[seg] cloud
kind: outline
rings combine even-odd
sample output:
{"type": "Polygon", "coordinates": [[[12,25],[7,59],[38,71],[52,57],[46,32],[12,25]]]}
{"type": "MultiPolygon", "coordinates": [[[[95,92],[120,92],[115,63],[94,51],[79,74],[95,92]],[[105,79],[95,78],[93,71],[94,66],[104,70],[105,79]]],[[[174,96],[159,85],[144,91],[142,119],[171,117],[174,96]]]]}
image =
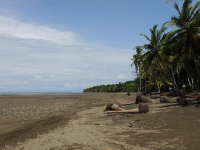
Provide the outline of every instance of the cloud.
{"type": "Polygon", "coordinates": [[[43,89],[52,90],[56,90],[56,88],[54,87],[46,87],[43,89]]]}
{"type": "Polygon", "coordinates": [[[41,79],[43,77],[39,76],[35,76],[35,79],[41,79]]]}
{"type": "Polygon", "coordinates": [[[127,77],[122,74],[120,74],[118,78],[121,79],[127,79],[129,77],[127,77]]]}
{"type": "Polygon", "coordinates": [[[68,83],[65,83],[64,86],[67,87],[72,87],[72,85],[68,83]]]}
{"type": "Polygon", "coordinates": [[[24,23],[22,22],[0,16],[0,21],[3,25],[0,29],[0,50],[1,54],[0,65],[0,80],[2,92],[4,87],[7,87],[6,91],[21,91],[61,91],[81,91],[86,88],[96,85],[109,84],[113,84],[124,81],[131,78],[133,68],[129,67],[131,63],[130,58],[132,55],[132,49],[115,49],[110,47],[94,46],[89,45],[86,43],[80,45],[81,41],[77,40],[76,35],[72,36],[67,32],[63,32],[47,27],[37,25],[24,23]],[[67,41],[68,38],[68,45],[62,41],[67,41]],[[116,75],[120,74],[118,78],[116,80],[116,75]],[[37,31],[41,31],[41,35],[37,32],[37,31]],[[62,33],[66,33],[65,37],[62,33]],[[123,72],[126,76],[120,73],[123,72]],[[40,42],[42,41],[49,41],[47,42],[40,42]]]}
{"type": "Polygon", "coordinates": [[[28,23],[25,23],[1,16],[0,17],[0,22],[1,26],[0,30],[0,34],[8,37],[15,38],[27,39],[36,40],[41,40],[58,44],[69,45],[76,45],[83,44],[77,40],[77,36],[75,33],[66,31],[64,32],[59,31],[46,26],[41,26],[28,23]]]}

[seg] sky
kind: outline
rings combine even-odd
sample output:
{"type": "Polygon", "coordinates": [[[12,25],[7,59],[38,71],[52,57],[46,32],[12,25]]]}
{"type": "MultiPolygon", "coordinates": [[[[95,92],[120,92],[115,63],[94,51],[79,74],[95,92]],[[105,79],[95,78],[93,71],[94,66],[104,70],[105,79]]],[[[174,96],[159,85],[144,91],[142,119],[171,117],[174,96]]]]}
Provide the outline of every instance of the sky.
{"type": "MultiPolygon", "coordinates": [[[[131,59],[135,53],[134,47],[149,43],[143,36],[139,36],[139,34],[151,35],[149,29],[158,23],[158,30],[164,22],[170,21],[172,15],[178,15],[171,1],[166,4],[166,0],[73,0],[0,0],[0,7],[0,92],[82,92],[83,89],[98,85],[116,84],[117,83],[132,80],[136,77],[134,66],[131,68],[131,59]]],[[[184,1],[177,1],[180,6],[184,1]]]]}

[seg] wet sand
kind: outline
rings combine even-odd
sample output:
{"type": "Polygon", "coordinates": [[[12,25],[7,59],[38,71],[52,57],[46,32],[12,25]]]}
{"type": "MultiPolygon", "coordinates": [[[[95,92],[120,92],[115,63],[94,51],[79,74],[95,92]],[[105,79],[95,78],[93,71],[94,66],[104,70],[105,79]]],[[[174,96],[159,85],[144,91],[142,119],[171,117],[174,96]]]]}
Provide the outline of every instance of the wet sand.
{"type": "MultiPolygon", "coordinates": [[[[200,124],[200,108],[194,105],[183,107],[176,105],[176,97],[170,97],[171,103],[159,104],[160,96],[158,95],[150,96],[153,103],[149,105],[149,112],[144,114],[108,114],[102,110],[104,110],[108,101],[117,101],[121,103],[131,102],[135,102],[136,94],[132,93],[130,97],[122,93],[86,93],[86,95],[77,95],[79,94],[58,96],[56,95],[18,95],[0,96],[0,145],[1,149],[11,150],[15,149],[40,150],[58,150],[62,149],[79,150],[89,149],[102,150],[106,149],[119,150],[133,150],[182,149],[198,150],[200,146],[200,132],[199,128],[200,124]]],[[[124,109],[138,108],[136,104],[123,106],[124,109]]]]}

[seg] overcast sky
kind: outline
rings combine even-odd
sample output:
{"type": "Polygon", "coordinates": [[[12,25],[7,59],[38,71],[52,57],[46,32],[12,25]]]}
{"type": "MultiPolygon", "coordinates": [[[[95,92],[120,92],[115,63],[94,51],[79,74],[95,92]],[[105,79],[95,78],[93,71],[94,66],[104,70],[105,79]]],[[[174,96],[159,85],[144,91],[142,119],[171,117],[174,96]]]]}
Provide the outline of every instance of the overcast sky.
{"type": "MultiPolygon", "coordinates": [[[[96,85],[109,84],[114,84],[134,79],[135,75],[133,72],[135,67],[131,68],[131,57],[135,54],[134,47],[149,43],[144,37],[138,34],[150,35],[149,28],[152,28],[156,23],[160,29],[162,24],[170,20],[172,15],[177,15],[172,3],[166,3],[166,0],[0,0],[0,7],[0,92],[82,92],[84,88],[88,88],[96,85]]],[[[181,5],[183,1],[178,2],[181,5]]]]}

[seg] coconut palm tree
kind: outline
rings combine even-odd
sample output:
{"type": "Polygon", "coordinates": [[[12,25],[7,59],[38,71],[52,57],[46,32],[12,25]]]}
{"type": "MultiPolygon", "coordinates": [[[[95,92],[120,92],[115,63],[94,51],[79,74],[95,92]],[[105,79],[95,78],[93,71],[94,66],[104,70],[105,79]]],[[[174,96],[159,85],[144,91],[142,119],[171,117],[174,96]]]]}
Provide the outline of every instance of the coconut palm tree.
{"type": "MultiPolygon", "coordinates": [[[[142,58],[144,58],[148,63],[148,64],[147,68],[151,66],[153,64],[151,63],[156,63],[158,68],[161,70],[159,71],[163,71],[162,68],[163,68],[162,66],[164,65],[171,76],[172,80],[178,91],[179,91],[179,89],[175,81],[173,73],[173,70],[170,69],[166,61],[165,60],[165,55],[163,52],[164,48],[166,48],[166,44],[170,41],[172,37],[170,37],[166,38],[166,34],[164,34],[164,33],[167,28],[163,24],[160,30],[157,30],[157,25],[154,25],[152,29],[150,29],[151,34],[151,38],[143,34],[139,34],[145,37],[150,43],[149,44],[145,44],[143,47],[147,50],[145,54],[144,54],[142,58]]],[[[157,85],[159,88],[159,84],[156,78],[157,85]]]]}
{"type": "Polygon", "coordinates": [[[143,51],[142,47],[138,46],[134,48],[136,50],[136,54],[134,56],[133,54],[133,59],[130,59],[134,62],[131,64],[131,68],[132,67],[134,63],[135,67],[135,68],[137,76],[137,82],[138,92],[141,92],[141,67],[142,59],[141,58],[143,51]],[[139,69],[140,81],[140,89],[139,91],[138,80],[138,71],[139,69]]]}
{"type": "Polygon", "coordinates": [[[176,2],[174,4],[175,9],[178,11],[179,15],[178,17],[174,16],[171,17],[171,21],[165,23],[164,25],[167,26],[172,26],[178,28],[174,30],[167,33],[166,38],[166,39],[171,38],[171,41],[168,43],[175,43],[175,54],[178,55],[187,54],[191,54],[193,58],[199,77],[200,75],[200,74],[198,62],[196,58],[199,58],[199,51],[197,51],[200,47],[199,41],[200,39],[200,12],[199,5],[200,7],[200,2],[196,2],[193,6],[189,5],[192,3],[192,0],[185,0],[183,4],[182,9],[180,10],[176,2]],[[186,48],[183,48],[183,44],[184,46],[186,48]]]}

